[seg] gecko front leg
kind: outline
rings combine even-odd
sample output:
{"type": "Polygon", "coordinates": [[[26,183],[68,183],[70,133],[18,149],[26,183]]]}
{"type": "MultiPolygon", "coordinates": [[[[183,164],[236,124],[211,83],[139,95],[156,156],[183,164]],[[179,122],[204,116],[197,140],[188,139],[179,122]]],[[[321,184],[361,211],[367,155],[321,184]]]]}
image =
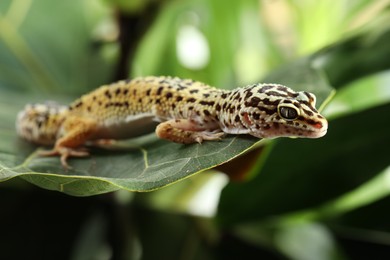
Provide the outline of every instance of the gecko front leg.
{"type": "Polygon", "coordinates": [[[196,143],[200,143],[205,140],[219,140],[226,134],[218,129],[215,130],[200,126],[191,120],[187,119],[174,119],[160,123],[156,128],[156,135],[160,138],[179,143],[188,144],[198,142],[196,143]]]}
{"type": "Polygon", "coordinates": [[[40,151],[38,155],[45,156],[55,156],[59,155],[61,158],[61,162],[64,168],[71,168],[66,161],[70,157],[84,157],[89,155],[89,153],[84,146],[82,147],[85,143],[93,134],[96,130],[97,122],[92,119],[75,116],[69,116],[64,122],[62,128],[63,136],[57,140],[53,149],[48,151],[40,151]]]}

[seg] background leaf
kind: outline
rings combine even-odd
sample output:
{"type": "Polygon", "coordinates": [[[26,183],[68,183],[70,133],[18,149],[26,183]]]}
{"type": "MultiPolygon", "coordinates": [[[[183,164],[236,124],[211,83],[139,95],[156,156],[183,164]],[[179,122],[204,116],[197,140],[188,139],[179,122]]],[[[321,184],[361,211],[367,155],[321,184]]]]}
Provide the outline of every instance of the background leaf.
{"type": "Polygon", "coordinates": [[[1,86],[19,90],[34,90],[39,93],[62,91],[70,93],[80,93],[79,89],[90,89],[95,87],[108,79],[113,68],[113,59],[105,58],[103,54],[103,50],[99,45],[93,46],[94,37],[93,32],[98,29],[98,21],[108,15],[108,11],[94,1],[63,2],[57,3],[47,0],[32,1],[6,0],[1,2],[0,17],[0,68],[4,71],[0,75],[1,86]],[[58,15],[59,10],[66,10],[66,14],[58,15]],[[56,31],[52,30],[54,24],[56,31]]]}

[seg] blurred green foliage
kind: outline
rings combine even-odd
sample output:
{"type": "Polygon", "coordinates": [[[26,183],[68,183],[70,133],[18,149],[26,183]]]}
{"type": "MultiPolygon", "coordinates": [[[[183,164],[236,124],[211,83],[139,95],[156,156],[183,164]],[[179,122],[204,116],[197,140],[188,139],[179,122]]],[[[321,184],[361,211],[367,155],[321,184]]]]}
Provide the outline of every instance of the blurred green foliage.
{"type": "MultiPolygon", "coordinates": [[[[85,198],[78,198],[39,189],[15,179],[1,184],[0,199],[3,208],[0,220],[4,225],[0,237],[2,258],[13,259],[252,259],[385,259],[389,257],[390,228],[387,215],[389,200],[389,170],[390,160],[388,155],[390,123],[388,115],[390,108],[390,44],[390,2],[386,0],[283,0],[271,1],[173,0],[123,1],[103,0],[64,1],[36,0],[2,0],[0,4],[0,92],[2,104],[0,128],[1,132],[0,149],[3,154],[11,154],[9,148],[17,145],[12,138],[13,120],[5,111],[13,111],[23,100],[38,101],[57,95],[59,100],[66,101],[99,85],[117,79],[120,61],[124,59],[128,76],[168,74],[203,81],[219,87],[230,88],[263,80],[289,84],[296,89],[308,87],[331,86],[337,90],[333,99],[328,101],[323,111],[329,121],[329,134],[320,140],[281,139],[267,142],[256,155],[254,162],[244,156],[232,161],[242,167],[245,181],[235,182],[216,172],[203,173],[164,189],[146,194],[119,192],[85,198]],[[216,202],[206,213],[198,210],[210,202],[213,195],[216,202]],[[210,192],[202,198],[206,186],[210,192]],[[123,46],[124,39],[132,43],[123,46]]],[[[325,101],[328,92],[324,92],[318,100],[325,101]]]]}

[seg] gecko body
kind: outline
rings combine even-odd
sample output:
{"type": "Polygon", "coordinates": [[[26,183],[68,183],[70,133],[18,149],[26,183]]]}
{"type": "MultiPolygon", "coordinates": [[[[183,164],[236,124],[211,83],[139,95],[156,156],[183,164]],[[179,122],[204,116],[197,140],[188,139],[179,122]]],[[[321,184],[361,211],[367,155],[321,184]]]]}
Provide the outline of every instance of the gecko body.
{"type": "Polygon", "coordinates": [[[130,80],[124,80],[109,85],[105,85],[81,97],[68,106],[64,106],[51,102],[40,104],[27,105],[18,115],[16,126],[17,131],[20,136],[32,142],[45,145],[55,145],[52,150],[40,153],[44,155],[60,155],[62,163],[66,168],[68,156],[87,156],[88,154],[84,147],[87,141],[114,139],[125,139],[141,135],[155,130],[158,137],[179,143],[200,143],[205,140],[218,140],[226,134],[248,134],[260,138],[270,138],[284,136],[315,138],[325,135],[327,130],[327,121],[315,108],[316,96],[307,92],[296,92],[286,86],[275,84],[256,84],[232,90],[217,89],[193,80],[168,77],[146,77],[130,80]]]}

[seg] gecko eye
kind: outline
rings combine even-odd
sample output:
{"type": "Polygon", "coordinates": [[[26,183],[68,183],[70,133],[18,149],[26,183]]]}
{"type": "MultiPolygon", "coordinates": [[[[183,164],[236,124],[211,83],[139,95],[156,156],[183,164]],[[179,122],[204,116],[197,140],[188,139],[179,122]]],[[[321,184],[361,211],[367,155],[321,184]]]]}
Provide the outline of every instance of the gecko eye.
{"type": "Polygon", "coordinates": [[[298,112],[297,108],[285,104],[283,105],[278,107],[278,113],[280,117],[286,120],[292,120],[296,119],[299,115],[299,110],[298,112]]]}

